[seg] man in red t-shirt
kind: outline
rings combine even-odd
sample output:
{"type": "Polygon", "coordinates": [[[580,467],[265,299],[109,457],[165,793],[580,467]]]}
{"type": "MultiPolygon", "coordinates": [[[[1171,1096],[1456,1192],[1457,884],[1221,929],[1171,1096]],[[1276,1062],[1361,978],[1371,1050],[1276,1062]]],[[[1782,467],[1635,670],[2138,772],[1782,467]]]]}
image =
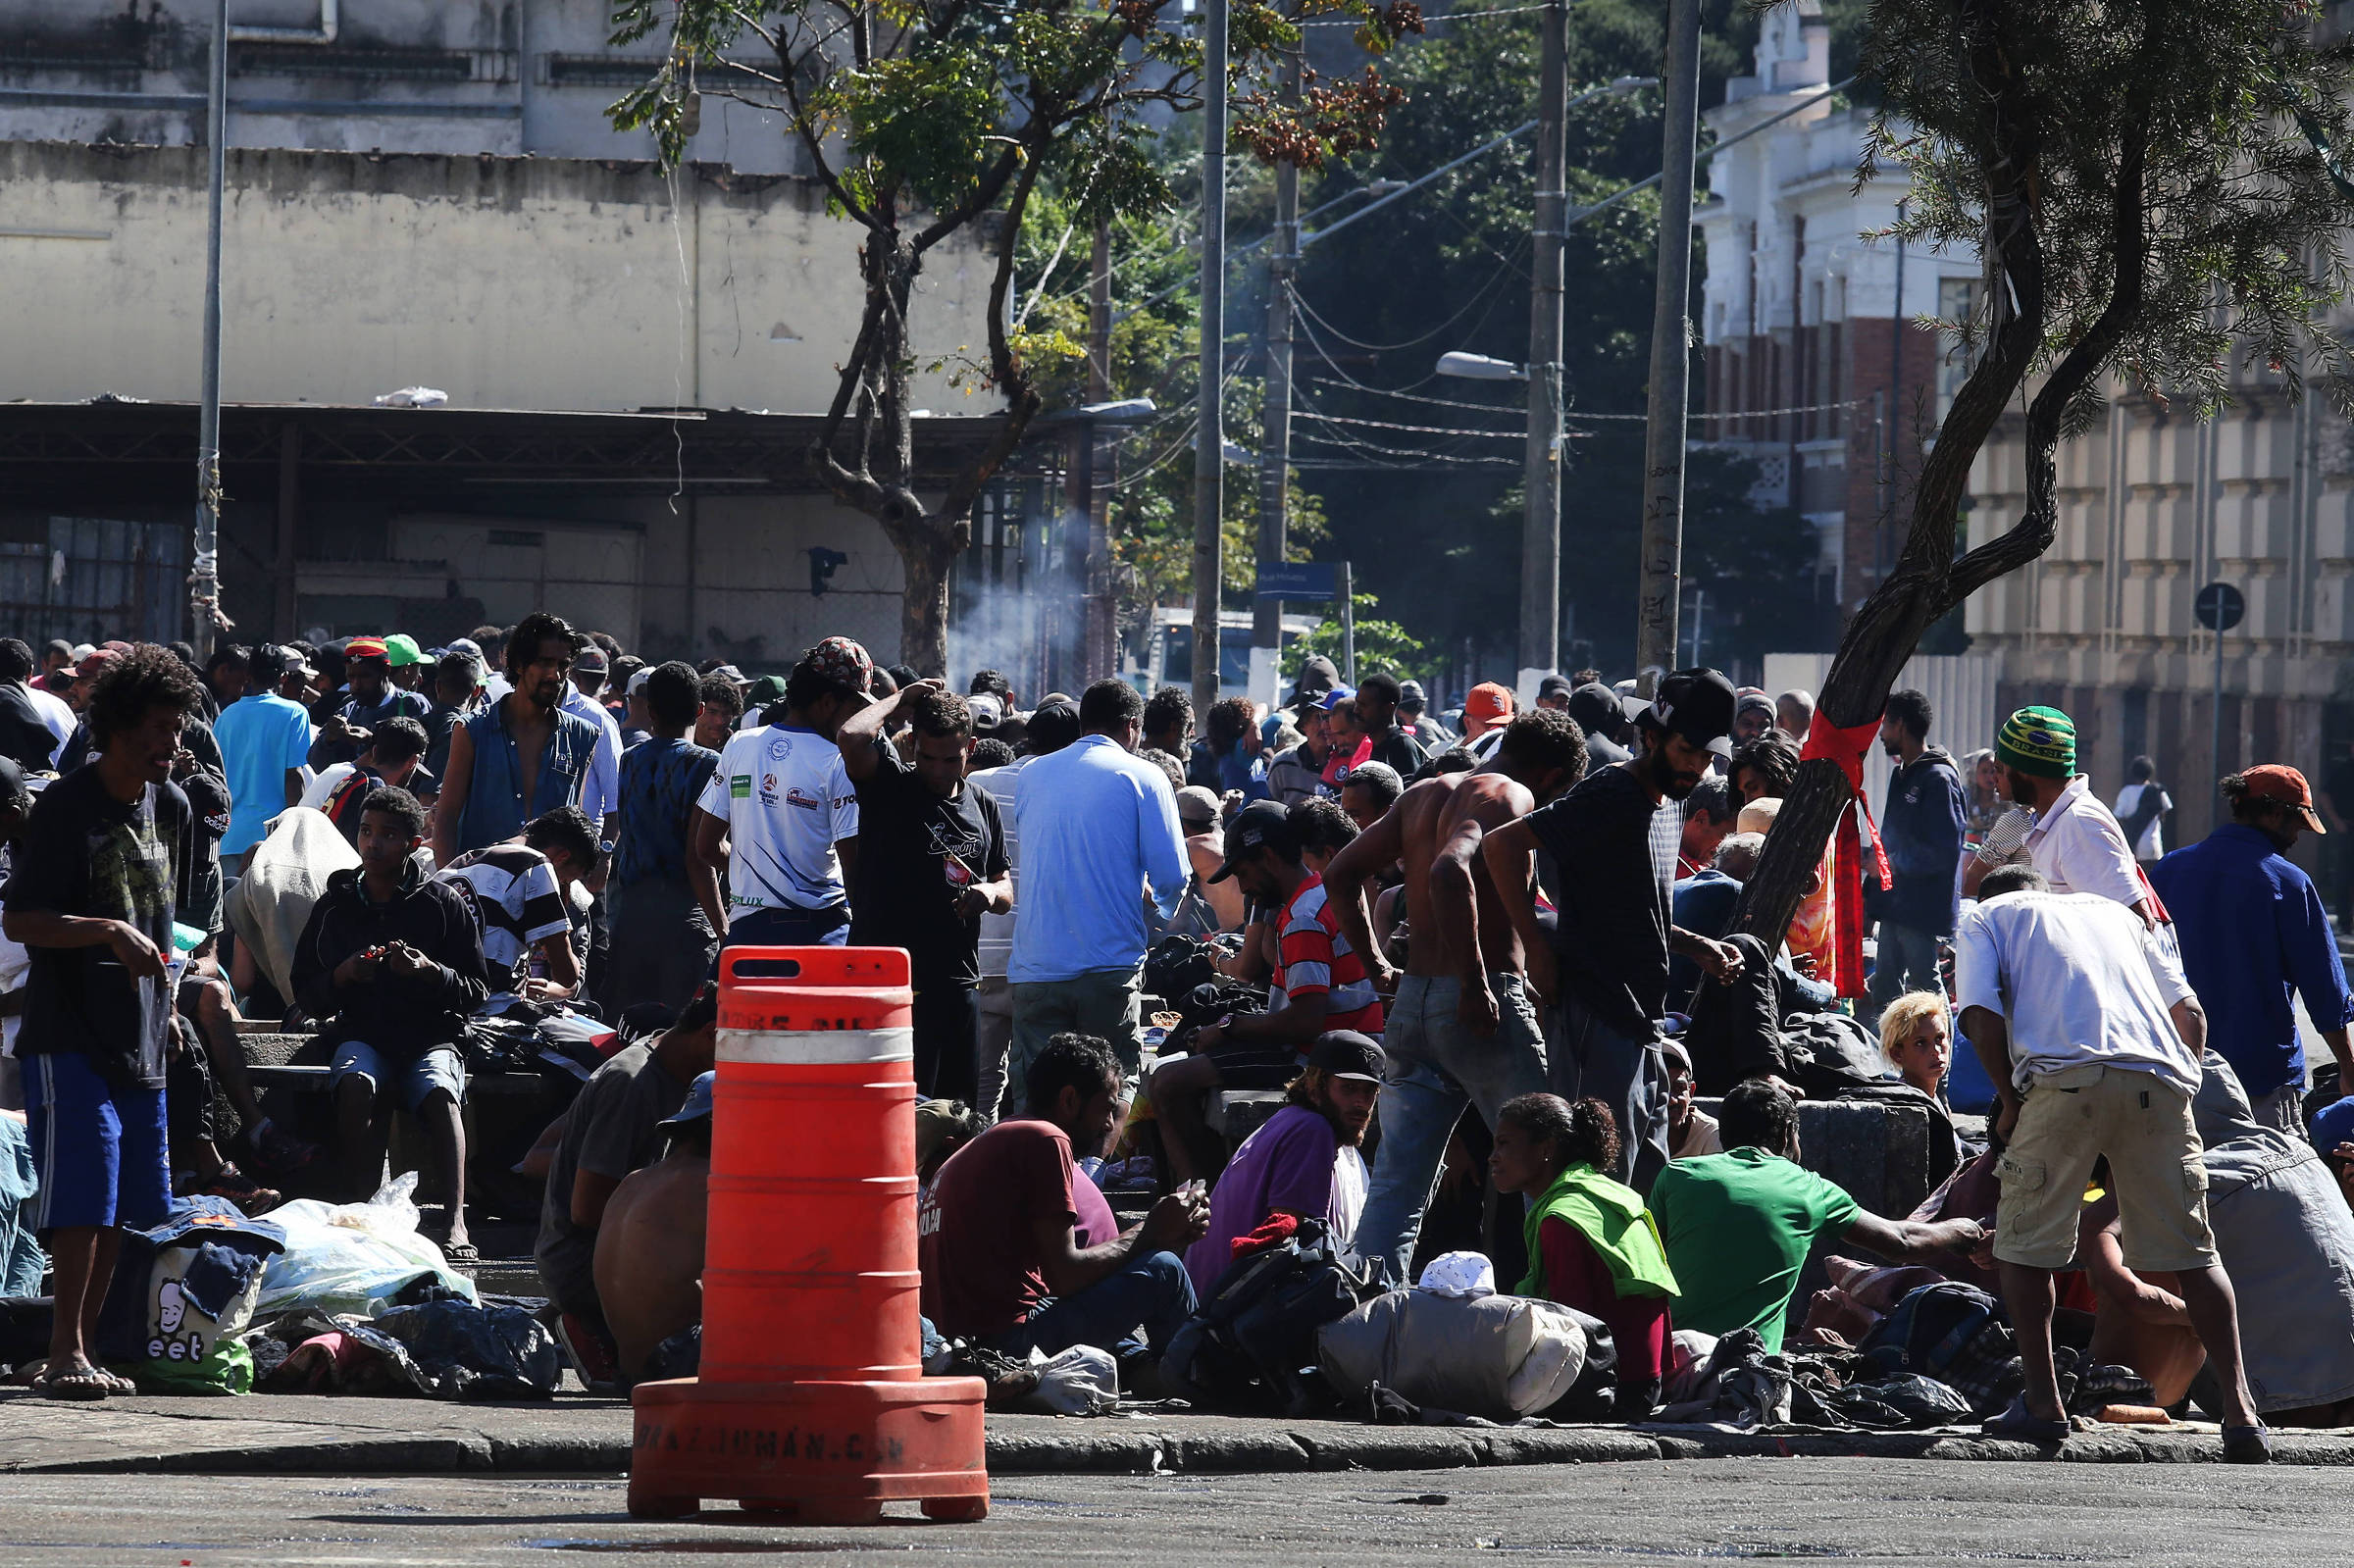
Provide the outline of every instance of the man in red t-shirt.
{"type": "Polygon", "coordinates": [[[1206,1095],[1217,1088],[1281,1088],[1297,1078],[1316,1037],[1332,1030],[1353,1031],[1378,1039],[1383,1028],[1383,1008],[1362,960],[1341,931],[1321,879],[1304,864],[1301,835],[1287,808],[1268,800],[1252,804],[1239,813],[1226,835],[1226,862],[1210,881],[1236,880],[1253,905],[1277,909],[1278,951],[1267,1013],[1230,1016],[1194,1032],[1190,1054],[1165,1063],[1152,1074],[1149,1090],[1172,1166],[1182,1180],[1216,1164],[1203,1114],[1206,1095]]]}
{"type": "Polygon", "coordinates": [[[977,1339],[1015,1357],[1035,1347],[1050,1355],[1080,1343],[1133,1355],[1140,1325],[1155,1356],[1197,1304],[1180,1252],[1204,1233],[1208,1210],[1202,1197],[1177,1191],[1163,1196],[1141,1226],[1100,1244],[1083,1246],[1076,1231],[1074,1149],[1099,1153],[1117,1122],[1121,1070],[1107,1043],[1091,1036],[1065,1034],[1053,1036],[1029,1068],[1025,1118],[1000,1123],[960,1149],[943,1167],[918,1211],[923,1312],[942,1335],[977,1339]]]}

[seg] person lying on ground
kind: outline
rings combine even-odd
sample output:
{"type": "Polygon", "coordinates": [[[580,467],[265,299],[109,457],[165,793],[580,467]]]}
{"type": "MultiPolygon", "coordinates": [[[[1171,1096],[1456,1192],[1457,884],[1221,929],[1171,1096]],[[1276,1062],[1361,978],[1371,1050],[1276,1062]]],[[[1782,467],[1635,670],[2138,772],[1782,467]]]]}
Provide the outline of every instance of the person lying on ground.
{"type": "Polygon", "coordinates": [[[1592,1096],[1571,1104],[1551,1093],[1529,1093],[1508,1102],[1501,1111],[1488,1166],[1496,1190],[1527,1199],[1524,1235],[1529,1269],[1514,1293],[1551,1299],[1608,1324],[1616,1353],[1616,1420],[1643,1420],[1658,1405],[1672,1336],[1671,1305],[1679,1290],[1653,1219],[1641,1195],[1602,1173],[1616,1161],[1618,1138],[1607,1104],[1592,1096]]]}
{"type": "Polygon", "coordinates": [[[1105,1241],[1081,1245],[1074,1192],[1074,1152],[1100,1154],[1117,1122],[1121,1068],[1107,1041],[1067,1032],[1052,1037],[1029,1066],[1025,1117],[998,1123],[949,1158],[918,1208],[923,1313],[947,1338],[974,1338],[989,1347],[1020,1358],[1036,1348],[1049,1355],[1083,1343],[1132,1356],[1146,1352],[1136,1338],[1141,1328],[1154,1359],[1196,1306],[1195,1290],[1178,1253],[1205,1233],[1209,1206],[1197,1192],[1164,1194],[1140,1226],[1105,1241]]]}
{"type": "MultiPolygon", "coordinates": [[[[594,1233],[593,1277],[597,1299],[613,1337],[621,1384],[626,1388],[649,1376],[648,1363],[668,1340],[700,1327],[715,1074],[707,1070],[696,1077],[686,1099],[674,1114],[654,1125],[667,1140],[662,1158],[628,1175],[612,1189],[594,1233]]],[[[665,1366],[651,1376],[681,1375],[665,1366]]]]}
{"type": "Polygon", "coordinates": [[[393,1111],[407,1110],[427,1133],[436,1188],[448,1201],[447,1247],[455,1262],[471,1253],[464,1214],[465,1136],[461,1113],[466,1076],[456,1047],[468,1018],[486,996],[489,983],[474,912],[450,885],[426,876],[412,856],[424,840],[427,814],[407,791],[385,786],[371,794],[361,810],[360,866],[333,873],[296,944],[290,972],[296,999],[333,1042],[332,1086],[346,1196],[356,1202],[372,1194],[383,1169],[393,1111]]]}
{"type": "Polygon", "coordinates": [[[1321,1222],[1337,1248],[1350,1248],[1366,1195],[1367,1172],[1359,1150],[1375,1110],[1384,1063],[1382,1048],[1363,1034],[1345,1030],[1322,1033],[1309,1049],[1306,1066],[1289,1086],[1286,1105],[1242,1142],[1211,1191],[1207,1232],[1186,1251],[1186,1264],[1198,1296],[1207,1296],[1234,1260],[1233,1243],[1279,1215],[1321,1222]]]}

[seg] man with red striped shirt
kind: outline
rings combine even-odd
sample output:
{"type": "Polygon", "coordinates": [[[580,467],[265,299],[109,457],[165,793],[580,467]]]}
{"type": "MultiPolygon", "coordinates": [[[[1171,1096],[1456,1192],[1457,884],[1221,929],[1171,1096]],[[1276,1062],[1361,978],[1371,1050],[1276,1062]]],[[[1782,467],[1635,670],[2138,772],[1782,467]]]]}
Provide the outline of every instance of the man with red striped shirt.
{"type": "Polygon", "coordinates": [[[1254,905],[1277,910],[1277,947],[1268,1013],[1227,1017],[1194,1032],[1189,1054],[1158,1067],[1149,1089],[1173,1170],[1181,1181],[1211,1168],[1203,1101],[1215,1088],[1284,1088],[1298,1076],[1316,1037],[1331,1030],[1352,1031],[1379,1039],[1384,1014],[1364,960],[1343,933],[1320,877],[1304,864],[1301,838],[1284,805],[1264,800],[1245,807],[1226,833],[1226,861],[1210,881],[1236,880],[1254,905]]]}

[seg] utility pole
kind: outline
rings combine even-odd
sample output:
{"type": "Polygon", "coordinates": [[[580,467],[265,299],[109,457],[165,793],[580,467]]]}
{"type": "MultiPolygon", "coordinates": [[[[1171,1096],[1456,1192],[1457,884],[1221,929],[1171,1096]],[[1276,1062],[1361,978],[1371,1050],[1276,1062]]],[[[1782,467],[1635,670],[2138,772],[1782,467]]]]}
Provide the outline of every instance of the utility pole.
{"type": "Polygon", "coordinates": [[[1528,419],[1525,464],[1517,695],[1523,708],[1533,707],[1539,682],[1558,664],[1561,545],[1561,476],[1562,440],[1562,320],[1566,81],[1565,35],[1569,0],[1550,0],[1543,13],[1540,102],[1537,140],[1534,252],[1531,279],[1531,332],[1528,356],[1528,419]]]}
{"type": "MultiPolygon", "coordinates": [[[[1118,673],[1116,613],[1108,524],[1108,502],[1100,470],[1106,451],[1092,421],[1088,428],[1090,482],[1084,501],[1087,511],[1086,618],[1082,683],[1118,673]]],[[[1107,223],[1100,220],[1094,229],[1090,291],[1090,328],[1088,343],[1087,397],[1091,405],[1108,398],[1108,346],[1110,316],[1110,250],[1107,223]]]]}
{"type": "Polygon", "coordinates": [[[215,0],[210,58],[207,126],[208,155],[208,218],[206,278],[202,311],[201,390],[197,488],[192,546],[189,638],[201,661],[212,652],[219,599],[218,533],[221,500],[220,457],[221,269],[227,126],[228,25],[226,0],[215,0]]]}
{"type": "MultiPolygon", "coordinates": [[[[1275,226],[1268,257],[1268,303],[1262,442],[1258,469],[1256,560],[1261,569],[1285,561],[1288,530],[1288,465],[1291,417],[1293,339],[1291,287],[1299,263],[1299,166],[1280,160],[1275,166],[1275,226]]],[[[1254,629],[1249,696],[1280,700],[1281,600],[1257,596],[1254,602],[1254,629]]],[[[1280,93],[1286,108],[1297,108],[1301,92],[1301,56],[1293,50],[1285,57],[1280,93]]]]}
{"type": "Polygon", "coordinates": [[[1638,678],[1648,695],[1658,675],[1673,668],[1676,652],[1684,477],[1687,438],[1691,221],[1698,124],[1700,0],[1669,0],[1657,288],[1650,371],[1645,507],[1641,531],[1637,656],[1638,678]]]}
{"type": "Polygon", "coordinates": [[[1228,133],[1227,71],[1228,37],[1227,0],[1203,0],[1205,62],[1203,165],[1203,221],[1200,261],[1200,378],[1195,488],[1195,534],[1193,554],[1194,619],[1192,694],[1197,713],[1204,715],[1218,699],[1219,685],[1224,445],[1221,404],[1223,374],[1222,321],[1225,213],[1224,158],[1228,133]]]}

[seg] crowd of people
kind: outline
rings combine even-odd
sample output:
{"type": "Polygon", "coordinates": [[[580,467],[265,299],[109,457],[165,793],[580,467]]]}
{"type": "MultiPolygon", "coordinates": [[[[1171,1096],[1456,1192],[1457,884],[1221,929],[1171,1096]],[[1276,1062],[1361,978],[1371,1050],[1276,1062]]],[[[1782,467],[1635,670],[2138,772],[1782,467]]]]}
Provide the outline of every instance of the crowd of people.
{"type": "Polygon", "coordinates": [[[1441,716],[1417,683],[1306,658],[1279,708],[1106,681],[1027,703],[996,670],[951,686],[829,636],[776,677],[635,656],[538,612],[435,648],[399,633],[223,650],[0,641],[1,1103],[26,1119],[56,1313],[41,1388],[62,1398],[121,1391],[89,1345],[123,1228],[153,1225],[189,1192],[266,1211],[283,1175],[356,1200],[380,1185],[396,1117],[417,1127],[449,1260],[470,1263],[467,1040],[483,1021],[583,1017],[606,1025],[602,1059],[522,1167],[544,1183],[536,1253],[553,1322],[584,1380],[620,1386],[693,1368],[722,948],[838,943],[904,948],[912,971],[924,1316],[938,1336],[1013,1358],[1096,1345],[1143,1379],[1237,1265],[1305,1222],[1395,1286],[1460,1233],[1464,1182],[1490,1195],[1472,1230],[1518,1290],[1584,1312],[1615,1344],[1615,1415],[1647,1417],[1713,1340],[1840,1345],[1898,1309],[1886,1280],[1988,1285],[2017,1340],[2018,1393],[1987,1430],[2050,1441],[2068,1431],[2061,1372],[2092,1353],[2219,1417],[2231,1458],[2266,1458],[2268,1424],[2320,1422],[2354,1404],[2354,1004],[2320,896],[2286,852],[2323,823],[2301,773],[2266,764],[2221,781],[2226,824],[2168,853],[2169,794],[2143,760],[2112,809],[2079,771],[2068,715],[2021,708],[1983,750],[1956,760],[1920,692],[1893,692],[1875,724],[1834,728],[1802,690],[1771,697],[1698,668],[1663,676],[1647,698],[1589,670],[1543,680],[1528,710],[1489,683],[1441,716]],[[1950,1135],[1954,1178],[1914,1214],[1879,1216],[1801,1161],[1802,1103],[1845,1094],[1919,1107],[1950,1135]],[[1894,763],[1880,816],[1855,809],[1801,858],[1788,928],[1760,930],[1758,878],[1810,760],[1857,768],[1874,738],[1894,763]],[[246,1017],[316,1037],[333,1113],[315,1143],[263,1114],[239,1043],[246,1017]],[[2310,1165],[2336,1180],[2284,1188],[2260,1250],[2211,1194],[2219,1159],[2265,1138],[2268,1177],[2310,1165]],[[1984,1075],[1985,1130],[1953,1108],[1970,1070],[1984,1075]],[[1880,1260],[1832,1263],[1833,1288],[1801,1297],[1822,1249],[1880,1260]],[[283,953],[242,912],[276,900],[283,953]],[[1217,1112],[1254,1092],[1264,1118],[1237,1127],[1217,1112]],[[2297,1002],[2334,1063],[2305,1060],[2297,1002]]]}

